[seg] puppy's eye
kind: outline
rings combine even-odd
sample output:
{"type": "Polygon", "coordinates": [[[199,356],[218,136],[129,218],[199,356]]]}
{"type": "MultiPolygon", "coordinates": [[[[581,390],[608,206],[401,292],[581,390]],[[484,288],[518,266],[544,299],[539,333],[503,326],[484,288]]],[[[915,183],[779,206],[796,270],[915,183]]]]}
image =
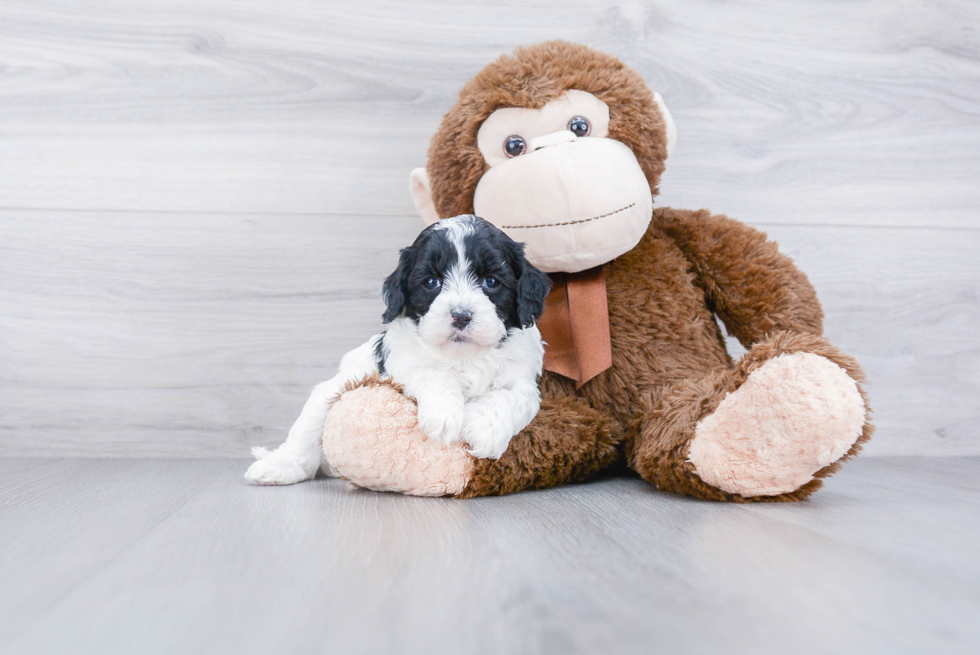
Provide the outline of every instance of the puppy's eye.
{"type": "Polygon", "coordinates": [[[441,285],[441,280],[435,277],[431,277],[424,280],[423,286],[427,289],[431,290],[438,289],[441,285]]]}
{"type": "Polygon", "coordinates": [[[493,290],[499,286],[499,281],[494,277],[490,276],[482,279],[482,286],[487,289],[493,290]]]}
{"type": "Polygon", "coordinates": [[[527,145],[525,139],[518,135],[513,135],[504,140],[504,150],[508,157],[512,158],[524,154],[527,149],[527,145]]]}
{"type": "Polygon", "coordinates": [[[591,131],[591,125],[588,119],[582,116],[575,116],[568,121],[567,129],[573,132],[577,137],[584,137],[589,135],[591,131]]]}

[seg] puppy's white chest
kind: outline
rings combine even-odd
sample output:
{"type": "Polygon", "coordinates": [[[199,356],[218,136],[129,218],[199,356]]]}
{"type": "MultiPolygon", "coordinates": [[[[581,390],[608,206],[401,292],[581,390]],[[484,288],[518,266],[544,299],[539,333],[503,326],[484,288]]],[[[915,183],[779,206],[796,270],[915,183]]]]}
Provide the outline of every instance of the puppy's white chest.
{"type": "Polygon", "coordinates": [[[469,400],[483,395],[497,387],[495,383],[500,381],[503,373],[503,362],[488,357],[475,360],[465,360],[452,363],[449,368],[450,373],[457,381],[465,399],[469,400]]]}

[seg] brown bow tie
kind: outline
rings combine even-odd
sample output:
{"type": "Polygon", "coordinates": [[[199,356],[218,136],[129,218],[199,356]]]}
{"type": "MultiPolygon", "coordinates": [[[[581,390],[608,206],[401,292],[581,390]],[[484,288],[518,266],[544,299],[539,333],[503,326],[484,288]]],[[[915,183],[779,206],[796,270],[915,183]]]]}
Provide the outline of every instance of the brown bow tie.
{"type": "Polygon", "coordinates": [[[579,273],[554,273],[550,275],[554,286],[546,300],[544,313],[537,324],[545,343],[544,369],[575,380],[577,388],[612,365],[612,360],[606,287],[603,267],[599,266],[579,273]]]}

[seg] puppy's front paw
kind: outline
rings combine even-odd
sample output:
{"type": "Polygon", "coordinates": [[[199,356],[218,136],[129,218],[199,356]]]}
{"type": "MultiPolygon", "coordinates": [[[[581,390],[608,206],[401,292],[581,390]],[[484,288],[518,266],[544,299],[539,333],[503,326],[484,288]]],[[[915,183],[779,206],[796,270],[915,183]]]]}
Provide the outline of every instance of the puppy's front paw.
{"type": "Polygon", "coordinates": [[[290,454],[275,452],[255,453],[263,457],[252,464],[246,472],[245,477],[250,483],[258,485],[289,485],[313,478],[320,462],[312,462],[306,461],[310,458],[296,457],[290,454]]]}
{"type": "Polygon", "coordinates": [[[464,419],[463,404],[450,399],[440,398],[418,398],[418,423],[421,430],[428,438],[439,441],[447,445],[459,439],[464,419]]]}
{"type": "Polygon", "coordinates": [[[509,426],[505,425],[495,413],[483,405],[475,402],[466,404],[464,411],[464,418],[461,437],[469,446],[468,452],[473,456],[479,458],[499,459],[506,450],[513,435],[509,426]]]}

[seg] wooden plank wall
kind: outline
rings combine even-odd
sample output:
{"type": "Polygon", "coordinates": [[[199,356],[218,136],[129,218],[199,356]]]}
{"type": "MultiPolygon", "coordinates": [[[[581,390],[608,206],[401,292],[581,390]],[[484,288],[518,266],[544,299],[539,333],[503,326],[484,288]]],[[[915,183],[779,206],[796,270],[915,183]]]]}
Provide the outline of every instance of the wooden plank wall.
{"type": "Polygon", "coordinates": [[[145,455],[242,457],[249,445],[278,443],[313,383],[329,376],[342,353],[378,328],[380,281],[420,227],[407,192],[407,172],[423,163],[428,140],[461,85],[484,64],[518,44],[563,37],[607,50],[636,67],[669,104],[680,134],[657,204],[725,212],[768,231],[810,276],[825,303],[829,336],[865,366],[879,430],[867,454],[980,454],[980,5],[965,0],[832,2],[543,2],[539,3],[347,2],[272,0],[5,0],[0,6],[0,453],[18,455],[145,455]]]}

